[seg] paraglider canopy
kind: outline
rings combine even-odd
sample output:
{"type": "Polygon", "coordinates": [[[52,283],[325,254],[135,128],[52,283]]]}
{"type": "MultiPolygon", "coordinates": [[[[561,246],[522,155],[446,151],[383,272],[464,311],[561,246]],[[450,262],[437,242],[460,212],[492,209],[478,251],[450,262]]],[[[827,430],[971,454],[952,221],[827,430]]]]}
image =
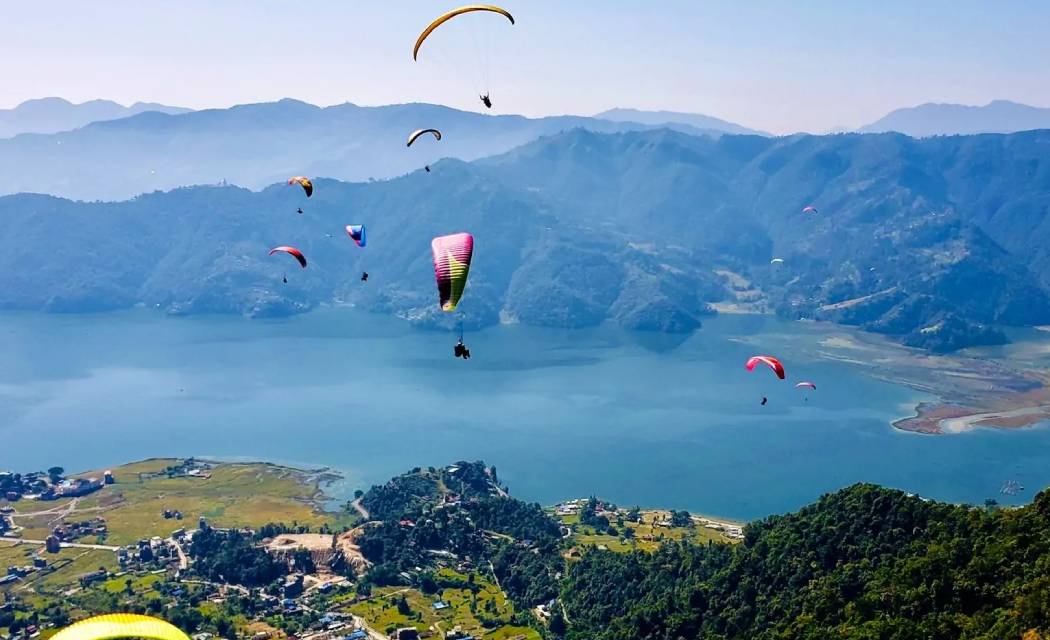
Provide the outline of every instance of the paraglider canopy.
{"type": "Polygon", "coordinates": [[[293,176],[288,181],[288,185],[298,184],[302,187],[307,197],[311,197],[313,192],[313,186],[311,181],[309,178],[302,176],[293,176]]]}
{"type": "Polygon", "coordinates": [[[435,19],[431,24],[426,27],[417,39],[413,49],[413,59],[416,60],[421,46],[434,30],[449,20],[455,17],[466,13],[482,11],[497,13],[504,16],[513,24],[515,23],[513,16],[506,10],[494,5],[474,4],[476,5],[468,5],[449,11],[435,19]]]}
{"type": "Polygon", "coordinates": [[[142,638],[152,640],[190,640],[186,634],[170,623],[153,617],[137,614],[117,613],[91,617],[68,626],[51,637],[58,640],[110,640],[120,638],[142,638]]]}
{"type": "Polygon", "coordinates": [[[773,258],[770,262],[770,264],[781,264],[785,261],[781,258],[773,258]]]}
{"type": "Polygon", "coordinates": [[[450,312],[455,309],[463,295],[472,257],[473,245],[473,236],[468,233],[459,233],[433,238],[432,249],[436,281],[439,294],[439,302],[443,311],[450,312]]]}
{"type": "Polygon", "coordinates": [[[411,147],[417,138],[424,134],[429,133],[433,134],[436,140],[440,141],[442,139],[442,135],[439,130],[431,128],[419,129],[411,133],[408,138],[406,146],[411,147]]]}
{"type": "Polygon", "coordinates": [[[810,205],[803,208],[802,211],[804,213],[816,214],[818,212],[817,208],[811,205],[810,205]]]}
{"type": "Polygon", "coordinates": [[[766,365],[776,374],[779,379],[785,379],[785,371],[783,366],[779,360],[773,356],[763,355],[758,355],[748,359],[745,366],[748,371],[753,371],[756,366],[760,364],[766,365]]]}
{"type": "Polygon", "coordinates": [[[366,234],[364,225],[347,225],[345,229],[350,238],[354,240],[359,247],[366,247],[366,234]]]}
{"type": "Polygon", "coordinates": [[[305,257],[300,250],[289,246],[279,246],[270,250],[269,255],[271,256],[279,252],[286,253],[293,256],[300,264],[302,268],[306,268],[307,262],[305,257]]]}
{"type": "Polygon", "coordinates": [[[794,386],[797,388],[807,388],[812,390],[816,390],[816,386],[814,383],[807,381],[801,381],[794,386]]]}

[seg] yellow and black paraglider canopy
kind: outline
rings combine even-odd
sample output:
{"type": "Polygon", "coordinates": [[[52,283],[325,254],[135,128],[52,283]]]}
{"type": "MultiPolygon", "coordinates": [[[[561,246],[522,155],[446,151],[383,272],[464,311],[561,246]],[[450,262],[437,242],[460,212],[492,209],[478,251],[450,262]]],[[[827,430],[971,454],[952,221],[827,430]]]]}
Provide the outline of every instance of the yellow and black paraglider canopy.
{"type": "Polygon", "coordinates": [[[516,23],[513,17],[506,9],[493,5],[475,4],[460,7],[447,12],[437,18],[425,28],[418,38],[413,49],[413,59],[416,60],[421,46],[434,30],[451,19],[466,13],[477,12],[481,11],[486,12],[493,12],[505,16],[512,24],[516,23]]]}

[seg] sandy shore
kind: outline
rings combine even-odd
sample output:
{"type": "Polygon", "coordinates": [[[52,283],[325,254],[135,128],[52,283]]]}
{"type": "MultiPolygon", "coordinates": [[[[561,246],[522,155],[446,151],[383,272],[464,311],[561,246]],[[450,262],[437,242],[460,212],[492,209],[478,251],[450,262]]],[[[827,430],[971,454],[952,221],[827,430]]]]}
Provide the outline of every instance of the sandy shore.
{"type": "MultiPolygon", "coordinates": [[[[813,328],[818,347],[814,350],[823,358],[857,366],[873,377],[913,389],[927,397],[914,407],[914,413],[892,422],[894,428],[924,434],[947,434],[963,432],[981,427],[1004,428],[1023,428],[1050,420],[1050,373],[1024,358],[1018,361],[989,356],[978,351],[949,354],[935,354],[902,346],[881,336],[835,327],[831,329],[822,326],[813,328]]],[[[1027,347],[1037,351],[1050,347],[1046,342],[1034,342],[1027,347]]]]}
{"type": "Polygon", "coordinates": [[[1032,391],[995,396],[973,406],[966,406],[944,403],[923,403],[916,407],[916,415],[896,421],[892,425],[903,430],[929,434],[960,433],[979,427],[1008,428],[1019,428],[1028,427],[1050,419],[1050,388],[1044,386],[1032,391]]]}

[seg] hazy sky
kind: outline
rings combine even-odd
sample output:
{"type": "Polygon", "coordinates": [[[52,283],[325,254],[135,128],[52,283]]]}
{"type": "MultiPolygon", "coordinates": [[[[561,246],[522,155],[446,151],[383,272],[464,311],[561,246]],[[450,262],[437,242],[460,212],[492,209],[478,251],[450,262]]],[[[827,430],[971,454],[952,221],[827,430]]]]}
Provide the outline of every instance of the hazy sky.
{"type": "Polygon", "coordinates": [[[898,107],[933,101],[983,104],[998,97],[1047,107],[1050,100],[1050,1],[851,0],[760,2],[541,0],[502,0],[519,22],[513,27],[495,14],[467,16],[459,25],[435,33],[413,64],[410,45],[430,19],[461,0],[7,0],[0,28],[0,107],[10,107],[28,98],[56,95],[76,101],[102,97],[125,103],[142,100],[201,108],[292,97],[323,105],[348,101],[366,105],[423,100],[476,110],[487,68],[496,111],[539,115],[569,113],[590,114],[615,106],[698,112],[779,133],[865,124],[898,107]]]}

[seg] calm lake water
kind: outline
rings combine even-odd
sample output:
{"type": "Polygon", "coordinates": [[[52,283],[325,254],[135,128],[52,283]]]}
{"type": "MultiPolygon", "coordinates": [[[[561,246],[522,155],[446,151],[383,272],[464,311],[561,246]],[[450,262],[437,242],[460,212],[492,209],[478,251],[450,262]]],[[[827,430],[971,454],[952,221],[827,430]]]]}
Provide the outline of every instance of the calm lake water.
{"type": "Polygon", "coordinates": [[[0,314],[0,468],[31,470],[57,465],[73,470],[104,467],[146,457],[194,455],[267,460],[344,470],[348,480],[333,489],[343,495],[415,466],[443,465],[459,459],[486,459],[519,497],[550,504],[562,498],[597,494],[623,504],[672,507],[742,519],[795,509],[824,493],[858,481],[871,481],[950,501],[1024,502],[1050,482],[1050,428],[1013,432],[982,430],[953,436],[923,436],[894,431],[889,421],[910,414],[917,392],[870,378],[853,365],[809,357],[822,329],[765,317],[725,316],[710,320],[689,338],[627,332],[611,327],[569,331],[517,326],[497,327],[466,336],[474,357],[469,363],[451,357],[452,334],[413,330],[400,321],[347,309],[324,309],[304,316],[272,321],[225,317],[171,318],[145,310],[95,315],[0,314]],[[739,341],[740,336],[785,359],[790,382],[778,382],[769,371],[745,372],[742,362],[757,349],[739,341]],[[1004,479],[1020,480],[1029,490],[1012,499],[997,492],[1004,479]],[[815,380],[820,389],[806,394],[793,387],[801,379],[815,380]]]}

